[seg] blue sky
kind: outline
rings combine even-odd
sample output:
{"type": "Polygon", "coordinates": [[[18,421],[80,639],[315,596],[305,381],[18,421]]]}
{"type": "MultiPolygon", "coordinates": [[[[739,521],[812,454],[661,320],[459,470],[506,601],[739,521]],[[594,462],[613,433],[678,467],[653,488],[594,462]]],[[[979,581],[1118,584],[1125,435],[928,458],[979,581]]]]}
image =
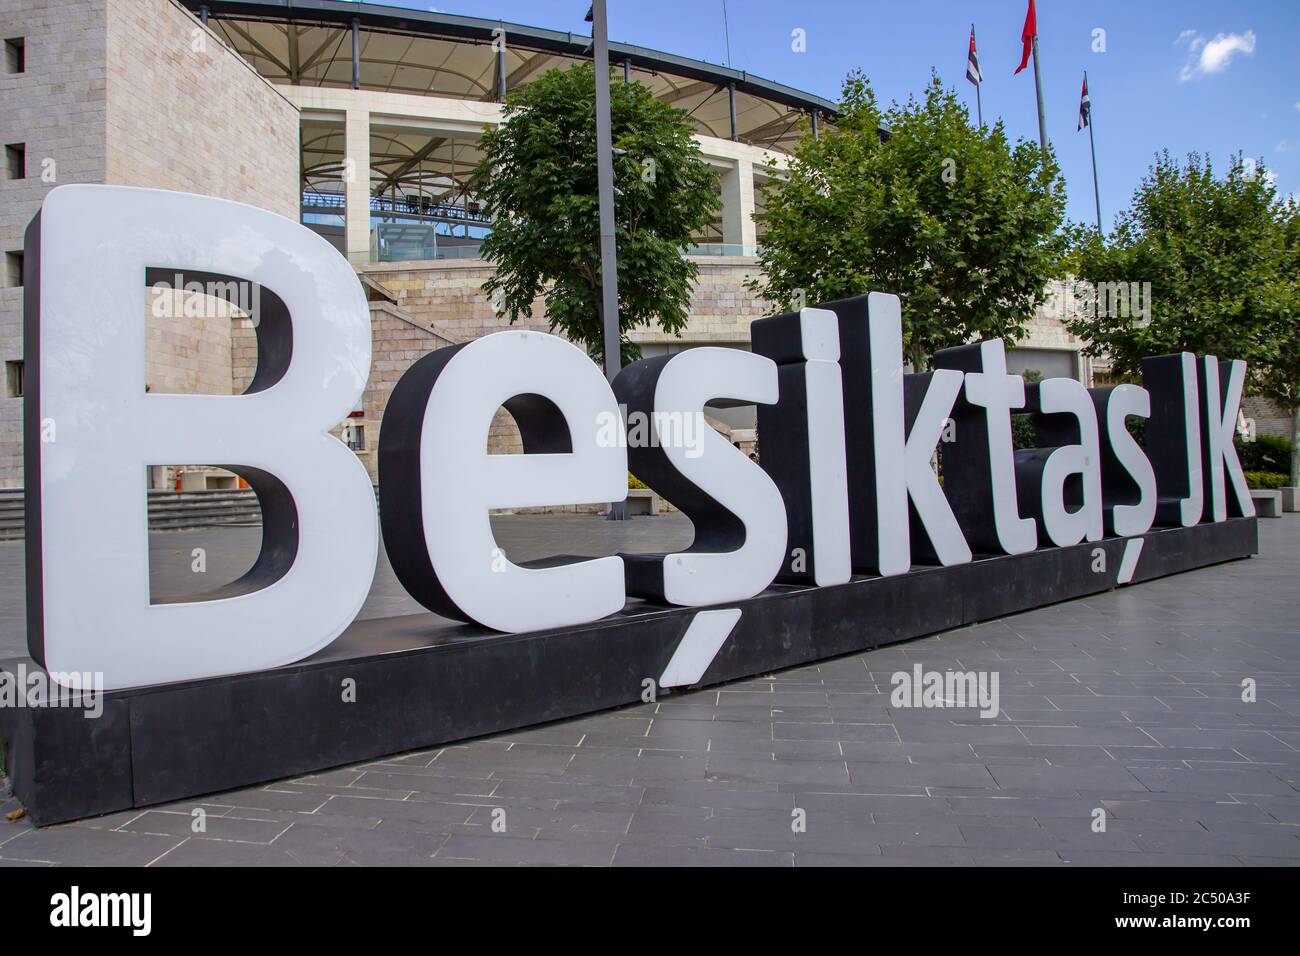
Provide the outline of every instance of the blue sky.
{"type": "MultiPolygon", "coordinates": [[[[1093,106],[1103,218],[1108,229],[1116,212],[1126,204],[1157,149],[1208,152],[1222,170],[1230,154],[1241,150],[1274,171],[1281,194],[1300,193],[1300,9],[1296,0],[1086,0],[1038,0],[1038,12],[1047,128],[1068,184],[1070,220],[1095,220],[1087,131],[1075,132],[1082,71],[1088,71],[1093,106]],[[1105,52],[1093,52],[1093,30],[1105,30],[1105,52]]],[[[848,69],[862,67],[883,103],[923,89],[932,66],[975,109],[974,89],[964,78],[967,35],[973,20],[985,79],[982,90],[986,122],[1001,117],[1013,137],[1038,138],[1031,68],[1015,77],[1026,0],[727,0],[732,66],[833,100],[848,69]],[[807,52],[791,51],[791,30],[806,31],[807,52]]],[[[611,38],[718,63],[726,60],[722,0],[609,0],[611,38]]],[[[585,33],[587,0],[444,0],[436,4],[407,1],[395,4],[585,33]]]]}

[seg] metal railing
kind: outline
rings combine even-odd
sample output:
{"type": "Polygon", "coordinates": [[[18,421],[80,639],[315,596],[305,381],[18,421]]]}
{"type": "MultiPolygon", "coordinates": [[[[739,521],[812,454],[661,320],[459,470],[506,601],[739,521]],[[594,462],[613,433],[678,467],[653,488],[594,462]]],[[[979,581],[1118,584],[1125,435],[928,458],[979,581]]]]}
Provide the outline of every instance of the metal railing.
{"type": "Polygon", "coordinates": [[[726,256],[745,257],[754,257],[759,255],[761,247],[754,245],[750,245],[719,243],[703,243],[689,246],[683,250],[683,255],[698,257],[722,257],[726,256]]]}
{"type": "MultiPolygon", "coordinates": [[[[370,196],[369,201],[371,215],[392,215],[407,221],[392,223],[377,223],[372,230],[371,260],[388,262],[445,259],[479,259],[479,243],[446,245],[437,241],[436,223],[459,223],[484,229],[491,229],[492,217],[475,208],[433,202],[429,197],[415,196],[398,197],[370,196]],[[418,230],[428,230],[427,236],[418,230]]],[[[683,248],[683,255],[694,257],[757,257],[761,250],[759,245],[724,243],[697,243],[683,248]]],[[[344,194],[304,191],[302,195],[302,215],[343,214],[347,203],[344,194]]]]}
{"type": "MultiPolygon", "coordinates": [[[[482,226],[490,226],[493,218],[472,205],[468,207],[432,201],[431,197],[417,195],[397,196],[369,196],[369,207],[372,214],[387,214],[467,223],[482,226]]],[[[305,191],[301,198],[303,213],[328,213],[345,211],[346,199],[342,193],[325,193],[305,191]]]]}
{"type": "Polygon", "coordinates": [[[382,262],[394,262],[449,259],[476,259],[481,257],[479,249],[481,240],[470,240],[439,233],[436,225],[428,223],[381,223],[374,225],[371,236],[371,261],[382,262]]]}
{"type": "MultiPolygon", "coordinates": [[[[450,245],[439,243],[431,229],[428,238],[412,236],[412,223],[400,227],[404,235],[393,236],[384,226],[391,224],[378,224],[375,228],[370,261],[383,262],[396,262],[430,260],[470,260],[482,258],[480,242],[450,245]]],[[[693,257],[757,257],[761,247],[735,244],[698,244],[683,248],[683,255],[693,257]]]]}
{"type": "MultiPolygon", "coordinates": [[[[370,261],[381,262],[395,262],[437,260],[481,259],[481,241],[440,241],[452,238],[437,234],[434,226],[428,224],[406,223],[397,224],[379,223],[373,228],[370,261]]],[[[762,247],[749,245],[714,243],[690,245],[682,250],[683,255],[693,257],[756,257],[762,247]]]]}

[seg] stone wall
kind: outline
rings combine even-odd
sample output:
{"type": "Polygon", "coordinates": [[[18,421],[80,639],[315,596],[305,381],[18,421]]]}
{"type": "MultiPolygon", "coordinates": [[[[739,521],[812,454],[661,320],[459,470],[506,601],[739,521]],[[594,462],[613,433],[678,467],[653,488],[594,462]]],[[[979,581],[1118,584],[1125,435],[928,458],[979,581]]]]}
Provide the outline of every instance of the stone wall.
{"type": "Polygon", "coordinates": [[[405,310],[388,302],[373,302],[370,307],[372,338],[372,366],[361,408],[362,414],[335,428],[333,433],[346,439],[345,431],[351,429],[353,442],[357,442],[358,434],[364,436],[364,449],[358,449],[358,456],[367,469],[373,483],[378,481],[378,444],[384,409],[401,374],[423,355],[456,342],[433,330],[428,322],[415,319],[405,310]]]}
{"type": "Polygon", "coordinates": [[[1049,286],[1047,300],[1037,308],[1034,316],[1029,322],[1026,336],[1015,343],[1018,347],[1026,347],[1078,351],[1085,343],[1066,328],[1064,320],[1069,317],[1067,310],[1073,307],[1063,299],[1064,282],[1054,281],[1049,286]]]}
{"type": "MultiPolygon", "coordinates": [[[[9,268],[17,263],[8,254],[22,252],[25,229],[38,209],[46,192],[58,184],[103,182],[106,168],[106,34],[107,0],[0,0],[0,39],[23,38],[26,71],[14,75],[0,68],[0,145],[23,144],[26,156],[26,178],[11,179],[7,167],[0,174],[0,337],[0,359],[6,363],[22,361],[22,289],[10,281],[9,268]]],[[[10,397],[7,389],[0,393],[0,488],[22,485],[21,398],[10,397]]]]}
{"type": "MultiPolygon", "coordinates": [[[[22,251],[24,231],[49,189],[72,183],[107,183],[189,191],[250,203],[298,219],[298,111],[285,97],[173,0],[0,0],[0,39],[23,37],[26,63],[22,75],[0,71],[0,145],[22,143],[26,151],[26,179],[0,178],[0,361],[22,361],[22,289],[6,282],[11,253],[22,251]]],[[[191,320],[182,314],[164,322],[156,316],[148,332],[150,386],[169,391],[243,391],[256,361],[251,329],[191,320]]],[[[0,488],[22,485],[21,399],[0,392],[0,488]]]]}
{"type": "Polygon", "coordinates": [[[1246,418],[1254,420],[1257,434],[1291,439],[1291,417],[1274,403],[1265,398],[1248,396],[1242,399],[1241,411],[1246,418]]]}
{"type": "MultiPolygon", "coordinates": [[[[412,364],[432,351],[459,343],[436,329],[426,318],[418,318],[406,309],[386,301],[377,301],[370,304],[372,339],[372,366],[359,414],[333,428],[332,433],[352,445],[374,484],[379,482],[378,450],[384,411],[398,380],[412,364]]],[[[522,454],[522,441],[513,419],[503,410],[499,410],[493,419],[486,442],[488,452],[496,454],[522,454]]],[[[569,506],[545,509],[551,512],[584,510],[592,512],[593,507],[569,506]]],[[[467,336],[463,342],[478,336],[467,336]]]]}
{"type": "Polygon", "coordinates": [[[544,307],[541,299],[534,302],[534,317],[511,324],[508,319],[497,317],[481,287],[493,272],[490,264],[481,260],[441,260],[432,262],[404,263],[374,263],[359,267],[361,274],[391,295],[397,307],[449,342],[458,344],[491,332],[515,327],[546,331],[548,326],[543,317],[544,307]]]}
{"type": "Polygon", "coordinates": [[[257,358],[257,348],[256,333],[250,317],[238,316],[232,319],[230,368],[231,376],[231,394],[242,394],[251,383],[256,370],[257,358]]]}
{"type": "MultiPolygon", "coordinates": [[[[535,300],[532,317],[512,324],[507,318],[497,317],[481,286],[494,271],[490,263],[480,260],[444,260],[433,262],[407,263],[374,263],[361,267],[361,273],[392,295],[397,306],[455,344],[495,331],[520,327],[548,332],[543,299],[535,300]]],[[[744,287],[745,280],[760,272],[753,258],[697,258],[700,274],[690,302],[691,319],[687,330],[680,338],[655,330],[639,331],[632,336],[637,342],[660,344],[741,343],[749,341],[748,323],[772,312],[759,298],[744,287]]]]}
{"type": "MultiPolygon", "coordinates": [[[[109,0],[107,22],[107,105],[105,182],[199,193],[251,204],[294,219],[298,218],[298,109],[173,0],[109,0]]],[[[256,368],[256,338],[249,318],[239,316],[219,300],[203,297],[197,310],[192,297],[154,304],[147,327],[149,386],[155,391],[230,395],[244,391],[256,368]]]]}
{"type": "Polygon", "coordinates": [[[1092,387],[1094,370],[1109,366],[1095,359],[1078,354],[1086,344],[1066,328],[1064,321],[1078,306],[1076,302],[1067,292],[1065,282],[1056,280],[1049,284],[1047,299],[1037,308],[1033,317],[1027,324],[1026,334],[1014,343],[1008,343],[1008,348],[1043,350],[1078,355],[1076,373],[1085,385],[1092,387]]]}
{"type": "Polygon", "coordinates": [[[176,291],[149,290],[146,300],[146,386],[151,393],[231,395],[232,391],[232,320],[230,308],[218,299],[176,291]]]}
{"type": "Polygon", "coordinates": [[[703,257],[695,259],[700,271],[691,296],[689,325],[680,339],[656,329],[638,331],[632,335],[633,340],[645,344],[682,345],[687,344],[746,345],[750,342],[749,326],[752,321],[775,313],[772,306],[746,287],[746,282],[762,273],[756,259],[748,257],[703,257]]]}
{"type": "MultiPolygon", "coordinates": [[[[364,404],[364,418],[355,421],[365,427],[367,448],[374,449],[389,395],[399,376],[419,357],[447,344],[459,344],[496,331],[515,328],[549,331],[542,299],[534,302],[534,316],[514,324],[496,315],[481,287],[493,271],[489,263],[477,260],[446,260],[416,263],[376,263],[362,267],[362,275],[393,297],[392,306],[372,306],[374,361],[364,404]]],[[[691,321],[681,338],[656,330],[642,330],[632,337],[644,345],[746,344],[749,340],[749,322],[771,312],[743,283],[758,271],[753,258],[700,258],[700,274],[691,300],[691,321]]],[[[487,441],[492,453],[520,453],[523,447],[513,420],[503,410],[496,415],[487,441]]],[[[373,452],[361,456],[373,478],[378,479],[377,457],[373,452]]],[[[578,506],[551,510],[595,510],[578,506]]]]}
{"type": "Polygon", "coordinates": [[[187,11],[170,0],[109,0],[107,24],[107,182],[199,193],[252,204],[298,220],[299,196],[298,109],[187,11]]]}
{"type": "MultiPolygon", "coordinates": [[[[361,274],[391,293],[397,305],[455,343],[465,341],[490,332],[513,327],[546,330],[543,299],[535,300],[533,317],[513,325],[506,319],[497,317],[481,287],[492,273],[492,266],[483,260],[444,260],[433,262],[403,263],[373,263],[360,267],[361,274]]],[[[774,313],[774,308],[746,286],[748,281],[762,274],[757,259],[749,257],[698,257],[699,276],[691,297],[689,327],[679,338],[656,329],[640,330],[631,336],[638,343],[663,345],[748,344],[750,322],[774,313]]],[[[1038,309],[1025,337],[1016,346],[1077,351],[1083,343],[1066,330],[1050,301],[1038,309]]]]}

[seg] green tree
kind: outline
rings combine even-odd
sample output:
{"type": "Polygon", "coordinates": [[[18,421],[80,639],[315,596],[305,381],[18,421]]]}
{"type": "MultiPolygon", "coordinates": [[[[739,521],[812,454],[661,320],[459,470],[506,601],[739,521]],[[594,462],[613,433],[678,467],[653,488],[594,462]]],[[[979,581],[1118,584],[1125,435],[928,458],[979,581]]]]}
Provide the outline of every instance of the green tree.
{"type": "MultiPolygon", "coordinates": [[[[603,356],[596,150],[594,68],[589,65],[550,71],[508,96],[502,125],[486,131],[481,141],[482,157],[471,184],[495,222],[481,250],[498,268],[482,288],[512,321],[531,315],[534,298],[544,296],[550,328],[585,346],[592,356],[603,356]]],[[[628,331],[655,323],[675,335],[686,325],[691,288],[699,269],[681,251],[713,218],[720,205],[717,175],[701,157],[685,112],[656,100],[641,83],[611,83],[611,124],[615,158],[615,211],[621,344],[625,360],[637,357],[640,351],[626,339],[628,331]]]]}
{"type": "Polygon", "coordinates": [[[1009,143],[1002,124],[972,129],[968,111],[935,75],[922,96],[881,111],[866,79],[856,70],[845,79],[836,127],[819,138],[804,136],[788,169],[766,188],[766,231],[760,256],[765,274],[750,284],[767,299],[788,310],[800,299],[807,305],[876,290],[900,295],[908,359],[917,368],[925,367],[933,351],[979,338],[1019,338],[1042,299],[1063,251],[1064,187],[1052,154],[1044,156],[1036,142],[1009,143]]]}
{"type": "Polygon", "coordinates": [[[1268,351],[1257,371],[1258,391],[1290,414],[1291,430],[1290,487],[1300,487],[1300,202],[1293,198],[1279,207],[1278,220],[1282,268],[1275,277],[1275,286],[1272,297],[1277,304],[1265,332],[1264,343],[1268,351]]]}
{"type": "Polygon", "coordinates": [[[1101,295],[1094,307],[1066,322],[1071,331],[1088,341],[1088,354],[1109,356],[1119,376],[1137,378],[1143,357],[1182,351],[1248,361],[1252,369],[1247,390],[1273,398],[1295,417],[1300,348],[1296,328],[1300,230],[1294,205],[1279,202],[1272,179],[1261,166],[1235,156],[1224,177],[1217,177],[1210,159],[1192,152],[1182,164],[1165,152],[1159,153],[1109,237],[1103,238],[1094,228],[1072,227],[1067,267],[1080,282],[1075,292],[1087,296],[1112,283],[1151,283],[1142,310],[1118,308],[1101,295]]]}

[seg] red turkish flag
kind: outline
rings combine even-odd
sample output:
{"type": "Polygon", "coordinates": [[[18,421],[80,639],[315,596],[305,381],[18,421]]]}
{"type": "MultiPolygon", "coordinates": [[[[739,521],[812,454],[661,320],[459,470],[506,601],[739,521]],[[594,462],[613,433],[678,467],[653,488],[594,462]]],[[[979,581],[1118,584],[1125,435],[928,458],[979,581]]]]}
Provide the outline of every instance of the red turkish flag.
{"type": "Polygon", "coordinates": [[[1029,0],[1028,10],[1021,37],[1023,45],[1022,59],[1014,74],[1017,74],[1026,68],[1032,51],[1032,41],[1037,35],[1036,13],[1034,0],[1029,0]]]}

